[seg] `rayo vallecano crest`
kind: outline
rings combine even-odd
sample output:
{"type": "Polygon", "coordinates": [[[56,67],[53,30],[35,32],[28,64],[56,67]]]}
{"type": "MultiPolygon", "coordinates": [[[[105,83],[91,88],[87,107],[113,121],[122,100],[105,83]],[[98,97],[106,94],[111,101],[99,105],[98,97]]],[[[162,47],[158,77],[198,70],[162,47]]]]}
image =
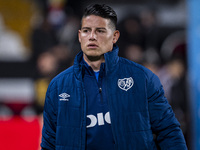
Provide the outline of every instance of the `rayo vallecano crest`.
{"type": "Polygon", "coordinates": [[[133,86],[134,82],[132,78],[133,77],[128,77],[130,78],[118,79],[118,87],[122,89],[123,90],[127,91],[133,86]]]}

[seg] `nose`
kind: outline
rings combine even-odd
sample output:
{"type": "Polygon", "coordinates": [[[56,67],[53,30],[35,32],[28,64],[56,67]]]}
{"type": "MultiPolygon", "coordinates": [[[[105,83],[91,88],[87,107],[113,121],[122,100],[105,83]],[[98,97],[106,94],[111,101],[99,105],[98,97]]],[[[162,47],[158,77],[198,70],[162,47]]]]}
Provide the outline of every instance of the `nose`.
{"type": "Polygon", "coordinates": [[[95,31],[92,31],[90,34],[90,40],[96,40],[96,36],[97,38],[95,31]]]}

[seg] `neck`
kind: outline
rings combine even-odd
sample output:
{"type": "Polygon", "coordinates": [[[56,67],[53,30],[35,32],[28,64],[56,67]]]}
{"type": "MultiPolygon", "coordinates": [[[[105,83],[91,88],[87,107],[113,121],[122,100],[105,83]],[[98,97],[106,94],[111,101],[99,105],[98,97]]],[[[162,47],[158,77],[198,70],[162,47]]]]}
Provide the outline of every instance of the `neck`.
{"type": "Polygon", "coordinates": [[[94,71],[99,71],[100,69],[101,63],[105,62],[104,56],[96,57],[89,57],[84,54],[83,57],[85,61],[93,70],[94,71]]]}

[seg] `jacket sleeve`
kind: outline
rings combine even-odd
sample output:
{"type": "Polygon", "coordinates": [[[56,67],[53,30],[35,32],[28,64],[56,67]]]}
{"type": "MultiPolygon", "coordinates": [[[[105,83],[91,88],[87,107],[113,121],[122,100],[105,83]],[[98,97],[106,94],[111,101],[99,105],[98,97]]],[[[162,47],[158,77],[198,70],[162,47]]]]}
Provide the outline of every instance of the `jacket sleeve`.
{"type": "Polygon", "coordinates": [[[150,77],[148,78],[147,89],[148,100],[149,106],[148,104],[150,117],[151,126],[153,133],[157,135],[156,141],[158,145],[161,149],[174,150],[187,150],[187,148],[183,134],[180,128],[180,125],[175,116],[172,109],[164,95],[164,91],[159,79],[158,78],[155,74],[151,73],[150,77]]]}
{"type": "Polygon", "coordinates": [[[42,137],[41,148],[44,149],[53,150],[55,149],[56,137],[56,127],[57,121],[56,109],[56,105],[54,101],[53,102],[54,96],[54,91],[51,91],[49,87],[46,94],[44,109],[43,114],[43,122],[42,137]]]}

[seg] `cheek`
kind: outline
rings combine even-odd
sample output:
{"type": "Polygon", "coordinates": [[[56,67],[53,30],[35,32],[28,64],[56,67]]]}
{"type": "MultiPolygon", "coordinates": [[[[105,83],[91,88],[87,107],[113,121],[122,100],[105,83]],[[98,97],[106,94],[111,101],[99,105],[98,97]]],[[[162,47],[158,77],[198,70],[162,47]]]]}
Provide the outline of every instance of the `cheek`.
{"type": "Polygon", "coordinates": [[[82,33],[79,35],[83,38],[87,37],[88,34],[84,33],[82,33]]]}
{"type": "Polygon", "coordinates": [[[113,45],[112,41],[106,41],[103,45],[104,48],[102,48],[106,51],[105,52],[111,51],[113,49],[113,45]]]}
{"type": "Polygon", "coordinates": [[[83,42],[87,39],[87,35],[83,33],[80,33],[79,36],[79,41],[80,43],[83,42]]]}
{"type": "Polygon", "coordinates": [[[106,37],[108,38],[104,38],[104,45],[107,46],[112,46],[113,44],[113,37],[106,37]]]}

